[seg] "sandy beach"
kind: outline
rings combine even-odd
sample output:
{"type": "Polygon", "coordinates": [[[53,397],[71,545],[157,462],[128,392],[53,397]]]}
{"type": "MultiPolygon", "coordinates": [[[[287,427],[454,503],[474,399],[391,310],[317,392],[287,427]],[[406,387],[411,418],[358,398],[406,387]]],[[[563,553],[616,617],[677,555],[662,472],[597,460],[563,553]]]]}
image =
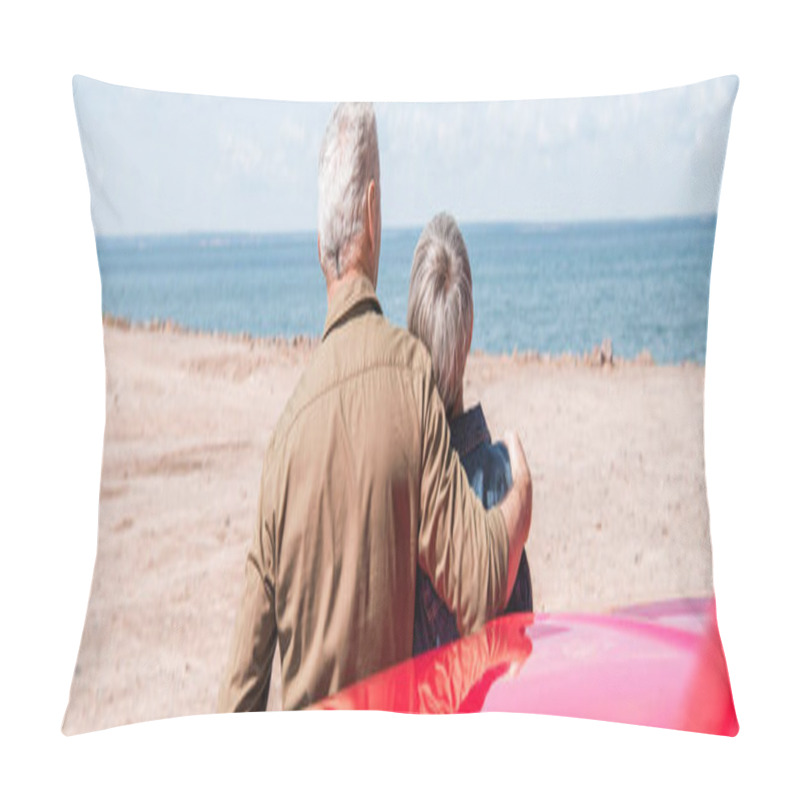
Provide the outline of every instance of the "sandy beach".
{"type": "MultiPolygon", "coordinates": [[[[98,549],[91,596],[63,731],[72,734],[138,721],[214,711],[242,583],[245,553],[252,533],[263,454],[274,426],[315,344],[309,341],[259,340],[185,332],[168,326],[144,328],[106,321],[107,417],[100,495],[98,549]]],[[[533,473],[534,509],[527,551],[532,573],[535,611],[602,610],[632,603],[713,593],[703,453],[703,365],[654,365],[647,359],[601,365],[598,357],[490,356],[474,352],[467,363],[465,405],[480,401],[495,438],[511,427],[519,431],[533,473]]],[[[269,708],[279,708],[280,677],[275,664],[269,708]]]]}

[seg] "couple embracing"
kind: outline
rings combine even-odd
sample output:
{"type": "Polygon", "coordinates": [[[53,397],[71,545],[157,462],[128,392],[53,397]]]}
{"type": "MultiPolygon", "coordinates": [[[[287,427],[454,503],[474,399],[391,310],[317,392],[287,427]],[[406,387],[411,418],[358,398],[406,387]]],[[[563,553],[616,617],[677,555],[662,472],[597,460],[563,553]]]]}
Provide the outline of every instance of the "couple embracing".
{"type": "Polygon", "coordinates": [[[380,169],[375,114],[370,104],[342,104],[335,109],[326,129],[319,160],[318,251],[327,290],[327,314],[322,339],[273,431],[262,469],[257,520],[245,567],[245,583],[218,705],[220,711],[265,710],[275,649],[280,648],[284,708],[302,708],[399,661],[473,632],[500,613],[532,610],[530,574],[524,551],[531,520],[532,490],[528,464],[516,433],[493,445],[480,405],[463,411],[463,375],[473,327],[471,272],[466,247],[453,217],[441,213],[425,227],[413,255],[406,332],[385,320],[376,295],[381,235],[380,169]]]}

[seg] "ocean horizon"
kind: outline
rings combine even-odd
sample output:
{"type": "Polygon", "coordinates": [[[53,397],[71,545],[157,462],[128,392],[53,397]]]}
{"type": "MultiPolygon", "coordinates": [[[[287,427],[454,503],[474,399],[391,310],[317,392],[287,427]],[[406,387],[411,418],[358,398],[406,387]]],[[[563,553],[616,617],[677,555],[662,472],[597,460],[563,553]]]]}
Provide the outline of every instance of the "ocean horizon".
{"type": "MultiPolygon", "coordinates": [[[[586,353],[609,339],[615,356],[630,359],[647,350],[657,363],[705,362],[709,284],[717,215],[636,220],[548,222],[493,222],[460,224],[470,258],[475,316],[472,348],[489,353],[536,352],[555,356],[586,353]]],[[[325,285],[318,262],[316,231],[257,233],[219,231],[96,237],[101,280],[103,314],[137,323],[170,322],[187,329],[262,337],[320,337],[326,314],[325,285]]],[[[377,293],[386,317],[404,328],[411,260],[422,226],[383,229],[377,293]]]]}

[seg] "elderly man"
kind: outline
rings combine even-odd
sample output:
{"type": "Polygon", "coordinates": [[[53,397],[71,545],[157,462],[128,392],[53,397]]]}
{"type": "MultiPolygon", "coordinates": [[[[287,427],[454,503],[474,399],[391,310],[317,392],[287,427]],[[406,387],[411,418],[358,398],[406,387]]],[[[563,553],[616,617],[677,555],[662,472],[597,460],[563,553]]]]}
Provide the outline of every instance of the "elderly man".
{"type": "Polygon", "coordinates": [[[431,577],[437,593],[454,613],[462,632],[474,631],[504,608],[510,595],[531,520],[531,479],[517,436],[507,438],[514,483],[502,503],[487,513],[473,491],[451,445],[445,410],[437,391],[429,355],[418,339],[386,322],[376,297],[381,229],[379,161],[375,117],[370,105],[347,104],[336,107],[326,130],[319,160],[318,253],[327,288],[328,311],[322,339],[274,430],[263,465],[256,531],[246,560],[245,583],[228,665],[219,696],[219,710],[262,710],[266,707],[273,654],[280,646],[284,708],[300,708],[412,655],[416,565],[431,577]]]}

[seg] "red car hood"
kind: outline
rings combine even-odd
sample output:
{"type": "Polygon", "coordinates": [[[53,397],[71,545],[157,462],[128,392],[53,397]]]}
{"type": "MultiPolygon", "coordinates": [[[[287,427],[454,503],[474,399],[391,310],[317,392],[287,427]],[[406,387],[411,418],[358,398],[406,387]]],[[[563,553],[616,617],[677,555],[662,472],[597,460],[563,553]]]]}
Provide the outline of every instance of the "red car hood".
{"type": "Polygon", "coordinates": [[[736,736],[739,726],[734,709],[725,659],[719,637],[713,598],[675,600],[624,608],[609,614],[546,613],[509,615],[490,622],[475,634],[402,663],[359,682],[313,706],[318,709],[367,709],[415,713],[453,713],[483,711],[508,711],[560,715],[736,736]]]}

